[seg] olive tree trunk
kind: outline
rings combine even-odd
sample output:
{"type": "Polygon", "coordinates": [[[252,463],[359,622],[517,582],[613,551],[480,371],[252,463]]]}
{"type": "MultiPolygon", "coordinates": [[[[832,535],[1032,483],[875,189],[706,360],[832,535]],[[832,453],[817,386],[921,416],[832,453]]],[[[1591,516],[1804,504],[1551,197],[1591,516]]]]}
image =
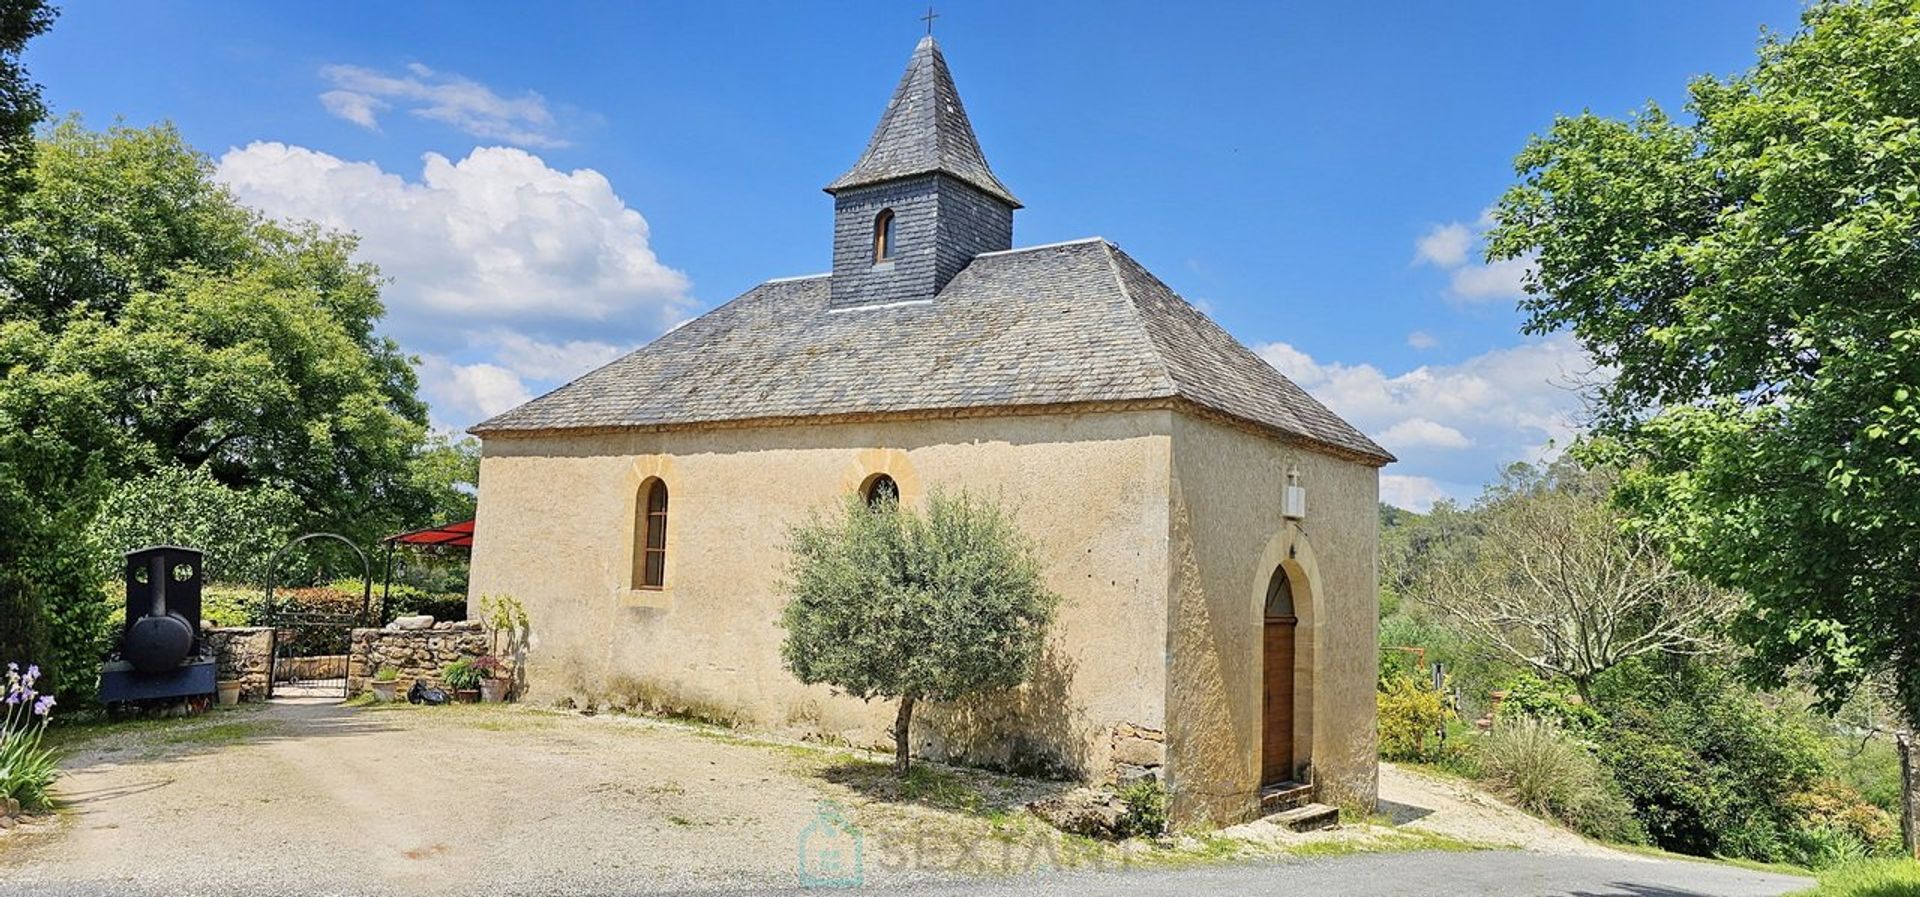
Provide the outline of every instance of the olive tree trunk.
{"type": "Polygon", "coordinates": [[[915,700],[912,695],[901,697],[895,724],[892,731],[895,739],[895,750],[894,773],[899,776],[904,776],[908,773],[910,760],[909,745],[909,733],[911,718],[915,700]]]}

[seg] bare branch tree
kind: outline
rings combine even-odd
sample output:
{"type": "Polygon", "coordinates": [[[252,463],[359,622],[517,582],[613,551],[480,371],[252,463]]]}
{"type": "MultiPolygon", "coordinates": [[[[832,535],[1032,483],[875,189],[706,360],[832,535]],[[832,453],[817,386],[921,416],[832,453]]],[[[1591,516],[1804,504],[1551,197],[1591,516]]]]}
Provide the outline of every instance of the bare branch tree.
{"type": "Polygon", "coordinates": [[[1613,478],[1562,461],[1544,471],[1518,464],[1468,512],[1476,525],[1433,553],[1414,578],[1413,594],[1454,620],[1480,645],[1547,678],[1569,680],[1585,699],[1598,675],[1627,660],[1641,655],[1699,653],[1711,647],[1718,625],[1735,606],[1730,596],[1676,569],[1663,549],[1646,536],[1626,528],[1605,500],[1613,478]]]}

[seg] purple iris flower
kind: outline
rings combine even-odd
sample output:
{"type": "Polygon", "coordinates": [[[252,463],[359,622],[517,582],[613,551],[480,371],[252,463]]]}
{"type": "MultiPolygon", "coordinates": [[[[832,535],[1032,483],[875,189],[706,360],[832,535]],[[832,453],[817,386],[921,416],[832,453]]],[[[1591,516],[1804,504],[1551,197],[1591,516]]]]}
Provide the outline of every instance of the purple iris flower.
{"type": "Polygon", "coordinates": [[[33,707],[33,714],[40,716],[46,716],[56,703],[55,697],[50,694],[39,697],[33,707]]]}

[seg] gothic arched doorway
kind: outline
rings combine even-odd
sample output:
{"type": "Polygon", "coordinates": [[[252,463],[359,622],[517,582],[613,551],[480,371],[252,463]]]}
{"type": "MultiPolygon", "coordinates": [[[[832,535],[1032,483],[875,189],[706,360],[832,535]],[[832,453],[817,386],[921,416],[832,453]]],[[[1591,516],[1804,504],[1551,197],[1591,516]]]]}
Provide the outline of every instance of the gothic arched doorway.
{"type": "Polygon", "coordinates": [[[1261,784],[1265,786],[1293,780],[1295,773],[1295,652],[1297,619],[1292,583],[1285,564],[1275,567],[1268,585],[1263,617],[1263,710],[1261,784]]]}

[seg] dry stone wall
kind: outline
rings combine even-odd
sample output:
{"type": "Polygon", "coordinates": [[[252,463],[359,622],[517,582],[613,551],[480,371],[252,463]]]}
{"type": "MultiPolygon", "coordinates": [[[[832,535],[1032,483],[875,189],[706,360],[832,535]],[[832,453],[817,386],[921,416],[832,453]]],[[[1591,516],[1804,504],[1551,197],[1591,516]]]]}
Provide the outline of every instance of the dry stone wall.
{"type": "Polygon", "coordinates": [[[263,701],[267,699],[273,647],[272,629],[264,627],[210,628],[203,631],[203,639],[217,660],[217,679],[222,680],[239,680],[241,684],[240,700],[244,702],[263,701]]]}
{"type": "MultiPolygon", "coordinates": [[[[382,628],[354,629],[351,634],[351,651],[347,673],[349,694],[358,694],[366,690],[378,670],[387,666],[396,670],[399,687],[403,692],[418,678],[433,686],[446,687],[440,675],[445,666],[461,659],[475,659],[490,652],[491,638],[479,621],[451,621],[431,624],[430,628],[397,628],[398,623],[382,628]]],[[[503,661],[511,667],[514,659],[504,656],[503,661]]]]}

